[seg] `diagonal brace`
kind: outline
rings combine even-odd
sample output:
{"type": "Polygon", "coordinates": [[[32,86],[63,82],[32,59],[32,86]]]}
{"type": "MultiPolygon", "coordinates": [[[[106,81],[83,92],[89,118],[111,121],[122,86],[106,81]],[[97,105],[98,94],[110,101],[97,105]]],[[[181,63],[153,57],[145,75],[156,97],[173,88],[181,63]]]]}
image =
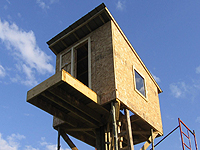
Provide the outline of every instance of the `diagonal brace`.
{"type": "Polygon", "coordinates": [[[152,136],[150,136],[148,140],[147,139],[147,143],[146,141],[145,143],[141,149],[139,150],[145,150],[150,146],[152,142],[156,137],[158,134],[158,132],[154,132],[153,131],[152,136]]]}

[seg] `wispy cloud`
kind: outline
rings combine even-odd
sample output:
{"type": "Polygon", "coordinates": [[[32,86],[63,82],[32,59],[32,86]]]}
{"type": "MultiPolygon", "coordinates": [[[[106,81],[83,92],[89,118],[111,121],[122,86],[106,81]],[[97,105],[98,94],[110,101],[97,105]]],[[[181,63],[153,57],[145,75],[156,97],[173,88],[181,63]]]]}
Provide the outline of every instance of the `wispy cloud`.
{"type": "Polygon", "coordinates": [[[39,6],[40,7],[43,9],[49,9],[51,4],[58,2],[60,1],[58,0],[45,0],[47,1],[43,0],[36,0],[36,2],[39,6]]]}
{"type": "Polygon", "coordinates": [[[196,80],[197,81],[194,81],[190,83],[186,84],[184,81],[170,84],[170,88],[172,95],[176,98],[188,98],[186,99],[191,100],[193,101],[199,94],[200,86],[199,82],[200,84],[200,81],[196,80]]]}
{"type": "MultiPolygon", "coordinates": [[[[200,85],[200,79],[198,78],[193,78],[191,81],[187,82],[184,81],[170,84],[170,87],[169,87],[173,96],[177,98],[187,98],[191,100],[193,100],[199,95],[200,85]]],[[[198,74],[200,74],[200,66],[199,66],[195,68],[196,70],[194,71],[198,74]]]]}
{"type": "MultiPolygon", "coordinates": [[[[53,73],[54,71],[54,67],[50,64],[51,58],[50,56],[49,56],[40,49],[36,42],[36,38],[33,31],[31,31],[27,32],[22,29],[21,29],[14,23],[10,24],[9,22],[5,21],[1,21],[1,18],[0,21],[0,39],[2,42],[6,47],[6,49],[12,51],[14,60],[16,61],[18,72],[16,73],[16,77],[11,77],[13,81],[19,81],[22,83],[26,85],[33,85],[37,84],[36,76],[36,72],[38,75],[38,73],[43,75],[47,73],[53,73]],[[25,77],[22,77],[22,72],[25,77]]],[[[3,70],[2,68],[1,66],[1,70],[3,70]]]]}
{"type": "Polygon", "coordinates": [[[12,134],[11,136],[7,136],[6,140],[4,139],[3,138],[1,132],[0,135],[0,149],[3,150],[19,150],[17,149],[21,146],[20,145],[19,141],[26,138],[25,137],[25,136],[18,134],[12,134]]]}
{"type": "Polygon", "coordinates": [[[125,9],[125,1],[123,0],[118,0],[116,4],[116,9],[122,11],[125,9]]]}
{"type": "Polygon", "coordinates": [[[200,74],[200,67],[199,65],[196,69],[196,73],[199,74],[200,74]]]}
{"type": "Polygon", "coordinates": [[[157,81],[155,82],[161,82],[160,78],[156,76],[153,74],[152,73],[153,78],[157,81]]]}
{"type": "MultiPolygon", "coordinates": [[[[57,145],[46,142],[46,141],[45,137],[42,137],[41,140],[40,145],[44,147],[45,147],[46,150],[56,150],[57,149],[57,145]]],[[[66,149],[60,148],[60,150],[71,150],[67,148],[66,149]]]]}
{"type": "Polygon", "coordinates": [[[200,116],[196,118],[195,122],[200,123],[200,116]]]}
{"type": "Polygon", "coordinates": [[[9,0],[5,0],[10,4],[11,4],[9,0]]]}
{"type": "Polygon", "coordinates": [[[49,7],[45,2],[41,0],[38,0],[36,1],[40,8],[41,7],[43,9],[49,9],[49,7]]]}
{"type": "Polygon", "coordinates": [[[170,89],[172,93],[172,95],[177,98],[178,98],[184,95],[183,91],[184,92],[185,91],[181,90],[180,83],[177,84],[173,83],[174,84],[170,84],[170,89]]]}
{"type": "Polygon", "coordinates": [[[0,67],[0,77],[5,77],[6,73],[6,72],[3,66],[1,64],[0,67]]]}
{"type": "MultiPolygon", "coordinates": [[[[57,149],[57,145],[56,144],[52,144],[47,142],[46,141],[44,137],[41,138],[40,145],[39,144],[37,148],[36,148],[31,145],[23,145],[22,146],[21,141],[27,138],[23,135],[17,134],[13,134],[9,136],[8,136],[5,138],[4,139],[1,133],[0,134],[0,150],[21,150],[19,149],[28,150],[37,150],[41,149],[50,150],[55,150],[57,149]]],[[[66,149],[61,148],[61,150],[71,150],[67,148],[64,148],[66,149]]]]}

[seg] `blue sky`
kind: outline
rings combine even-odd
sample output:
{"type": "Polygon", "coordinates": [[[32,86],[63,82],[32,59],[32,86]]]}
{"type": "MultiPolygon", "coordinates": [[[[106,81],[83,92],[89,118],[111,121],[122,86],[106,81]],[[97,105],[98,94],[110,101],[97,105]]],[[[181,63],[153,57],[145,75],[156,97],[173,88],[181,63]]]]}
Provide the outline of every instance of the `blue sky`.
{"type": "MultiPolygon", "coordinates": [[[[67,0],[63,1],[59,0],[34,0],[30,1],[14,0],[1,0],[0,3],[0,121],[0,150],[56,150],[57,133],[52,127],[52,116],[31,105],[26,102],[26,94],[28,90],[49,77],[54,74],[55,66],[55,56],[48,47],[46,42],[60,32],[94,8],[104,2],[119,25],[137,52],[160,86],[163,91],[160,95],[160,102],[164,134],[166,134],[178,125],[178,118],[181,118],[192,130],[196,130],[197,142],[200,142],[200,103],[199,99],[200,95],[200,62],[199,58],[200,54],[200,0],[181,0],[183,1],[173,0],[160,1],[154,0],[112,0],[102,1],[98,0],[72,1],[67,0]]],[[[181,145],[179,131],[176,131],[173,135],[157,147],[157,149],[166,149],[174,150],[181,149],[181,145]]],[[[73,139],[78,148],[85,150],[95,149],[73,139]]],[[[68,146],[62,141],[61,145],[63,150],[67,150],[68,146]]]]}

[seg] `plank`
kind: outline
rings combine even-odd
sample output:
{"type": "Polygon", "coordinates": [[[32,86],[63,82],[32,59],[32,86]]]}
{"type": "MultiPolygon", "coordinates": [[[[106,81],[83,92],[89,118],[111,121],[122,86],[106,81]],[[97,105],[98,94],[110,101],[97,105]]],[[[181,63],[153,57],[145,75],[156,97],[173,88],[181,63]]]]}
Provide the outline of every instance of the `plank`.
{"type": "Polygon", "coordinates": [[[61,71],[57,73],[41,83],[36,86],[27,92],[27,101],[28,101],[33,98],[37,96],[42,92],[52,87],[52,86],[56,86],[54,85],[59,84],[62,78],[62,73],[61,71]]]}
{"type": "Polygon", "coordinates": [[[96,93],[89,88],[81,82],[75,78],[73,77],[67,72],[63,70],[62,71],[62,80],[75,89],[84,95],[89,98],[96,103],[98,103],[99,99],[98,101],[99,98],[96,93]]]}

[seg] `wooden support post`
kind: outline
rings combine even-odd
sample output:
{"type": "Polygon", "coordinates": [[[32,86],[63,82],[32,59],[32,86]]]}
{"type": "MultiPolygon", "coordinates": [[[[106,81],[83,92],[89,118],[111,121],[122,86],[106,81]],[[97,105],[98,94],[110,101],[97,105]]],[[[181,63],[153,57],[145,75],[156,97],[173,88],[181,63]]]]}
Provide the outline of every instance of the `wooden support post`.
{"type": "Polygon", "coordinates": [[[104,126],[99,127],[101,128],[96,129],[96,150],[105,150],[105,130],[104,126]]]}
{"type": "Polygon", "coordinates": [[[128,147],[129,150],[134,150],[133,139],[132,135],[132,131],[130,117],[129,110],[127,109],[125,109],[126,118],[127,122],[127,135],[128,145],[129,149],[128,147]]]}
{"type": "Polygon", "coordinates": [[[72,150],[78,150],[78,149],[75,145],[70,139],[69,137],[65,132],[61,131],[60,133],[62,137],[72,150]]]}
{"type": "Polygon", "coordinates": [[[113,130],[113,137],[114,139],[113,138],[114,144],[114,150],[118,150],[118,136],[117,129],[116,114],[116,101],[112,101],[111,104],[111,112],[112,116],[113,130]]]}
{"type": "Polygon", "coordinates": [[[152,146],[152,150],[154,150],[154,142],[153,133],[153,129],[151,129],[151,140],[152,146]]]}
{"type": "Polygon", "coordinates": [[[60,127],[58,127],[58,137],[57,150],[60,150],[60,127]]]}

